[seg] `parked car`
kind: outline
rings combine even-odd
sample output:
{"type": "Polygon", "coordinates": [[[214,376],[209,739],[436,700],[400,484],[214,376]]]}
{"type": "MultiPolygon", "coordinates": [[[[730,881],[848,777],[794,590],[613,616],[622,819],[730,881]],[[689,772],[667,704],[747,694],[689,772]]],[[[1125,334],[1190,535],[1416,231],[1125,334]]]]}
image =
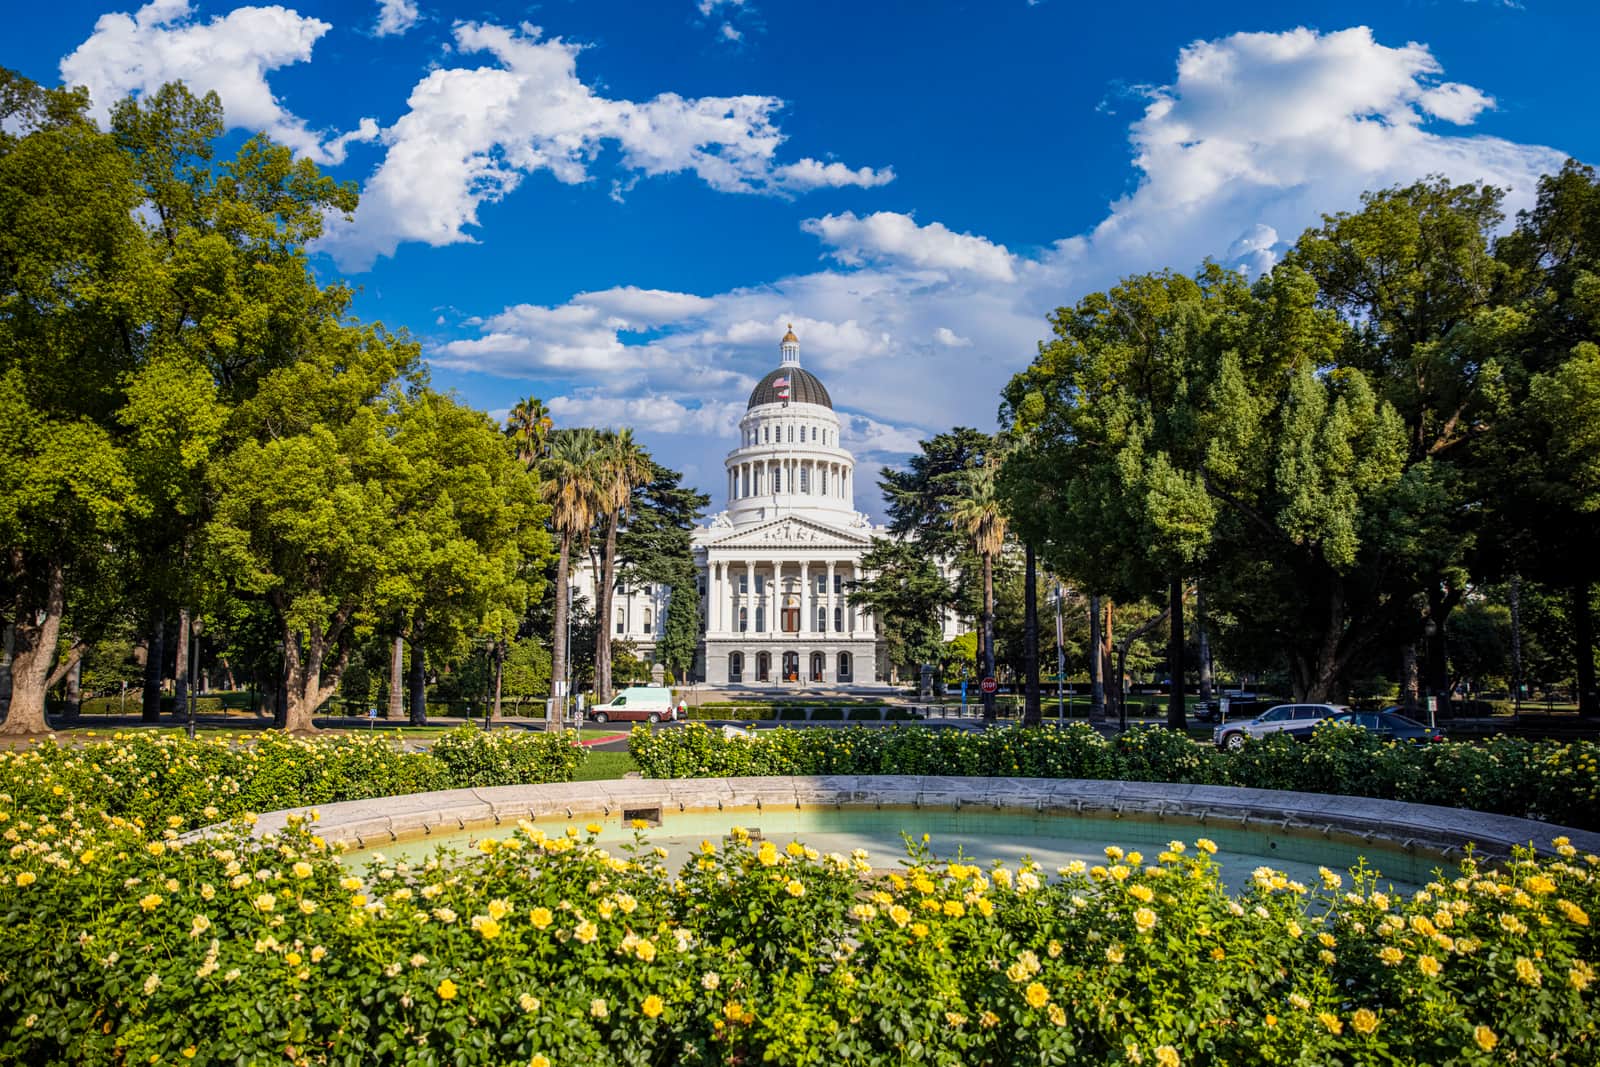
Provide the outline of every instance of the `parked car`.
{"type": "MultiPolygon", "coordinates": [[[[1254,692],[1235,690],[1225,692],[1220,696],[1228,701],[1227,719],[1232,720],[1248,720],[1275,706],[1262,700],[1254,692]]],[[[1199,702],[1192,706],[1192,714],[1196,721],[1222,723],[1221,699],[1211,701],[1199,702]]]]}
{"type": "MultiPolygon", "coordinates": [[[[1401,713],[1401,707],[1392,707],[1379,711],[1348,711],[1329,717],[1321,722],[1339,722],[1358,726],[1384,739],[1417,743],[1442,741],[1446,739],[1443,731],[1412,719],[1401,713]]],[[[1309,739],[1317,723],[1307,726],[1296,725],[1288,731],[1299,739],[1309,739]]]]}
{"type": "Polygon", "coordinates": [[[671,688],[659,686],[635,686],[626,688],[607,703],[592,706],[588,714],[595,723],[604,723],[608,721],[645,721],[656,723],[663,720],[672,721],[677,716],[671,688]]]}
{"type": "Polygon", "coordinates": [[[1247,738],[1256,738],[1298,727],[1308,727],[1323,719],[1350,711],[1347,706],[1327,704],[1282,704],[1272,708],[1253,719],[1245,721],[1230,721],[1217,727],[1214,733],[1215,745],[1231,752],[1242,748],[1247,738]]]}

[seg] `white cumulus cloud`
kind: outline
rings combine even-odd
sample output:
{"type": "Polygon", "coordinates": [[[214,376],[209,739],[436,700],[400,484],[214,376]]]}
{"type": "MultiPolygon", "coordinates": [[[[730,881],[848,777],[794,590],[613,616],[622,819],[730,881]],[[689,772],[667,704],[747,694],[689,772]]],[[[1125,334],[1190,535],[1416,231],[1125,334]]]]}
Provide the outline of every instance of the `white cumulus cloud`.
{"type": "Polygon", "coordinates": [[[507,196],[529,174],[544,170],[567,185],[589,181],[595,158],[606,144],[618,148],[621,168],[631,177],[689,173],[721,192],[781,194],[823,186],[873,186],[892,179],[892,171],[802,159],[782,165],[775,158],[784,138],[774,119],[783,102],[761,95],[689,98],[667,91],[645,102],[609,98],[595,91],[578,77],[579,46],[558,38],[544,39],[538,29],[463,22],[453,29],[457,54],[487,53],[495,65],[435,69],[412,89],[404,116],[381,133],[388,152],[364,188],[360,207],[353,222],[334,221],[325,244],[347,269],[365,269],[378,255],[390,255],[402,241],[417,241],[437,246],[471,241],[481,206],[507,196]]]}
{"type": "Polygon", "coordinates": [[[404,34],[418,22],[420,13],[418,6],[413,0],[379,0],[379,12],[373,32],[378,37],[404,34]]]}
{"type": "Polygon", "coordinates": [[[890,212],[828,215],[803,222],[839,266],[690,298],[666,297],[657,311],[648,290],[609,290],[516,317],[502,314],[479,325],[483,336],[447,347],[452,365],[514,376],[549,374],[588,405],[571,412],[633,411],[679,428],[661,441],[663,462],[704,468],[701,484],[721,505],[720,459],[732,442],[724,427],[696,437],[697,413],[706,404],[723,404],[735,418],[756,380],[778,363],[778,340],[790,322],[801,340],[802,365],[822,377],[846,426],[845,444],[861,459],[859,507],[875,510],[870,464],[894,461],[930,434],[955,425],[992,426],[1001,384],[1034,356],[1050,311],[1131,273],[1169,267],[1188,272],[1208,257],[1253,274],[1272,267],[1286,246],[1325,213],[1359,208],[1359,193],[1442,174],[1457,182],[1485,180],[1506,189],[1509,212],[1531,205],[1539,175],[1559,169],[1563,152],[1476,134],[1468,126],[1494,101],[1486,90],[1441,80],[1440,64],[1424,44],[1383,45],[1361,27],[1332,33],[1235,34],[1183,48],[1171,83],[1147,90],[1143,111],[1129,129],[1136,181],[1088,233],[1039,236],[1035,251],[1016,253],[985,236],[890,212]],[[550,323],[580,323],[590,351],[606,353],[604,375],[575,368],[568,337],[550,323]],[[647,345],[627,336],[648,320],[652,329],[647,345]],[[480,356],[472,346],[504,347],[480,356]]]}
{"type": "Polygon", "coordinates": [[[240,7],[204,22],[194,17],[188,0],[155,0],[132,13],[106,13],[99,18],[90,37],[59,62],[64,82],[88,87],[96,116],[104,121],[114,103],[130,94],[150,94],[166,83],[181,80],[198,96],[214,90],[221,98],[230,127],[262,131],[319,163],[341,163],[349,143],[374,137],[378,127],[368,120],[358,130],[331,138],[311,129],[281,104],[267,83],[267,75],[278,68],[310,60],[315,44],[332,26],[281,6],[240,7]]]}
{"type": "Polygon", "coordinates": [[[910,215],[884,211],[863,217],[847,212],[806,220],[801,227],[831,245],[833,257],[850,266],[870,261],[896,263],[932,269],[974,273],[998,281],[1012,281],[1015,276],[1012,255],[1006,248],[980,236],[953,232],[938,221],[920,227],[910,215]]]}

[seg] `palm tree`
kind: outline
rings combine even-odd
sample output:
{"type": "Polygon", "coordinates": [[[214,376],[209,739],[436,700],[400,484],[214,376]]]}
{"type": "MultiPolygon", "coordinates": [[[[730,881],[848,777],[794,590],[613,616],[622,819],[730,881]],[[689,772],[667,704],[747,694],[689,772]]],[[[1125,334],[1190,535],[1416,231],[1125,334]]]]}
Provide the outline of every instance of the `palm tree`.
{"type": "Polygon", "coordinates": [[[510,411],[506,420],[505,433],[513,441],[517,458],[530,468],[545,458],[548,453],[554,423],[544,402],[535,397],[528,397],[515,405],[510,411]]]}
{"type": "Polygon", "coordinates": [[[606,527],[605,540],[597,591],[598,604],[595,655],[595,701],[611,699],[611,617],[615,581],[617,536],[635,489],[648,483],[652,475],[653,465],[647,452],[633,439],[631,430],[624,429],[603,434],[600,478],[597,487],[597,502],[606,527]]]}
{"type": "MultiPolygon", "coordinates": [[[[991,460],[982,467],[971,470],[964,480],[964,492],[951,502],[950,521],[953,528],[968,539],[981,560],[983,569],[982,650],[985,678],[992,677],[995,669],[993,564],[1003,548],[1008,524],[996,491],[996,461],[991,460]]],[[[995,719],[995,701],[993,693],[984,693],[984,714],[986,721],[995,719]]]]}
{"type": "MultiPolygon", "coordinates": [[[[597,512],[597,487],[600,477],[603,444],[600,435],[592,429],[576,428],[553,432],[549,439],[549,453],[541,463],[540,495],[551,507],[550,522],[559,542],[559,551],[555,594],[551,673],[552,687],[566,679],[568,654],[565,640],[569,610],[569,575],[573,549],[587,538],[597,512]]],[[[562,711],[554,704],[551,712],[558,720],[562,711]]]]}

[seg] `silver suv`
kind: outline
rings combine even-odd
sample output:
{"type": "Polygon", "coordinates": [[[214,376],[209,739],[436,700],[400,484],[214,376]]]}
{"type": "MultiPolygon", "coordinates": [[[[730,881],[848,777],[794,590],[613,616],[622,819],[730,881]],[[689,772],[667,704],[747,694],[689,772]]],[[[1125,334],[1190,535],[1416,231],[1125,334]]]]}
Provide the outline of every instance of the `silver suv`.
{"type": "Polygon", "coordinates": [[[1259,737],[1293,728],[1304,727],[1327,717],[1349,711],[1347,706],[1327,704],[1285,704],[1275,706],[1253,719],[1222,724],[1214,730],[1214,741],[1218,747],[1232,752],[1242,748],[1247,737],[1259,737]]]}

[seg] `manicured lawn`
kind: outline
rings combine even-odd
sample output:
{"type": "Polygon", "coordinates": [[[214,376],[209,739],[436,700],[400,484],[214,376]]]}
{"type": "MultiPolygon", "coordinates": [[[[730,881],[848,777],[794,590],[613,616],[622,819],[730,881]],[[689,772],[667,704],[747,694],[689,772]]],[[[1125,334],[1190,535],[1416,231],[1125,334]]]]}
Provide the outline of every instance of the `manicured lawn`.
{"type": "Polygon", "coordinates": [[[573,777],[573,781],[591,781],[620,779],[628,772],[637,770],[637,766],[631,754],[625,751],[591,751],[587,760],[578,768],[573,777]]]}

